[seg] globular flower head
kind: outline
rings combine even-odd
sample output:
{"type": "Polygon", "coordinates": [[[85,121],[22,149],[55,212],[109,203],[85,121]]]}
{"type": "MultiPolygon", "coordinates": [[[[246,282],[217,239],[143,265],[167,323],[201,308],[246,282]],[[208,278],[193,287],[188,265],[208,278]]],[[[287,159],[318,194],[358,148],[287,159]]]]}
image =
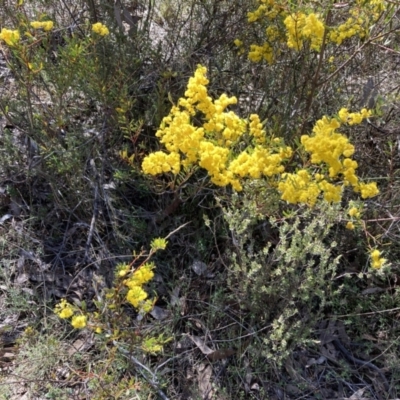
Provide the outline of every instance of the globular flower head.
{"type": "Polygon", "coordinates": [[[41,21],[43,22],[37,21],[32,21],[30,24],[32,28],[37,29],[43,29],[44,31],[48,31],[52,30],[54,25],[53,21],[41,21]]]}
{"type": "Polygon", "coordinates": [[[154,272],[153,271],[154,267],[154,263],[148,262],[140,267],[133,273],[131,277],[124,281],[124,284],[130,288],[133,288],[137,286],[141,286],[149,282],[154,276],[154,272]]]}
{"type": "Polygon", "coordinates": [[[384,265],[387,260],[383,258],[381,258],[381,253],[379,250],[375,249],[370,253],[371,259],[371,266],[375,269],[379,269],[384,265]]]}
{"type": "Polygon", "coordinates": [[[348,223],[347,221],[346,228],[346,229],[353,230],[354,230],[355,226],[353,222],[349,221],[348,223]]]}
{"type": "Polygon", "coordinates": [[[376,196],[378,193],[379,195],[379,190],[377,187],[377,186],[376,182],[373,182],[368,184],[362,183],[360,183],[359,188],[359,189],[361,192],[361,197],[364,199],[376,196]]]}
{"type": "Polygon", "coordinates": [[[11,30],[4,28],[3,28],[0,33],[0,40],[3,40],[8,46],[12,47],[17,45],[20,40],[20,35],[18,30],[11,30]]]}
{"type": "Polygon", "coordinates": [[[134,286],[128,291],[127,296],[127,298],[128,302],[132,304],[135,308],[139,308],[141,303],[148,297],[148,294],[139,286],[134,286]]]}
{"type": "Polygon", "coordinates": [[[55,306],[54,312],[62,319],[67,319],[71,317],[74,313],[74,310],[72,305],[67,302],[67,300],[63,299],[55,306]]]}
{"type": "Polygon", "coordinates": [[[107,27],[101,23],[99,22],[92,25],[92,31],[102,36],[104,36],[109,35],[109,31],[107,27]]]}
{"type": "Polygon", "coordinates": [[[153,239],[151,243],[151,249],[154,251],[159,250],[163,250],[165,249],[167,245],[167,241],[163,238],[155,238],[157,239],[153,239]]]}
{"type": "Polygon", "coordinates": [[[348,215],[352,217],[358,218],[362,215],[361,214],[358,208],[356,207],[351,207],[349,211],[348,210],[348,215]]]}
{"type": "Polygon", "coordinates": [[[74,316],[71,321],[71,325],[76,329],[83,329],[87,324],[87,317],[83,315],[76,315],[78,316],[74,316]]]}

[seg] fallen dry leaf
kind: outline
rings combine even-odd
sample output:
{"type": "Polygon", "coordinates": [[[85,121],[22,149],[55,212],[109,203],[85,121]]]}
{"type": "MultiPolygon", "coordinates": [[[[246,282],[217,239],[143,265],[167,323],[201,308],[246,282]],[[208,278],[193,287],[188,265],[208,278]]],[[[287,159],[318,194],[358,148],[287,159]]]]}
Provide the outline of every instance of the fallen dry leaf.
{"type": "Polygon", "coordinates": [[[364,391],[366,390],[362,388],[357,391],[349,398],[345,398],[344,400],[370,400],[367,398],[363,396],[364,391]]]}
{"type": "Polygon", "coordinates": [[[196,336],[188,335],[188,336],[196,345],[201,351],[203,354],[208,355],[213,353],[215,351],[213,350],[207,346],[201,338],[196,336]]]}
{"type": "Polygon", "coordinates": [[[209,399],[213,398],[212,391],[211,377],[212,375],[212,366],[209,364],[201,364],[197,367],[198,373],[198,378],[199,390],[203,399],[209,399]]]}

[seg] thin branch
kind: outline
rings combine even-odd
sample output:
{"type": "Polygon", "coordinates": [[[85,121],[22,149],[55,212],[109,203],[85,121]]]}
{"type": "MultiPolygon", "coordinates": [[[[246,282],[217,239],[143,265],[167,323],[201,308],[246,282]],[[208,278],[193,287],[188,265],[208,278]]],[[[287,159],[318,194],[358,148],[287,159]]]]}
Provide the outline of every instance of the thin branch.
{"type": "Polygon", "coordinates": [[[121,346],[114,340],[113,341],[114,345],[123,355],[131,361],[137,366],[139,367],[139,371],[143,377],[157,392],[160,397],[164,400],[170,400],[165,394],[159,387],[158,381],[156,376],[148,367],[143,364],[132,355],[129,351],[125,349],[121,346]],[[150,377],[143,372],[146,371],[150,377]]]}

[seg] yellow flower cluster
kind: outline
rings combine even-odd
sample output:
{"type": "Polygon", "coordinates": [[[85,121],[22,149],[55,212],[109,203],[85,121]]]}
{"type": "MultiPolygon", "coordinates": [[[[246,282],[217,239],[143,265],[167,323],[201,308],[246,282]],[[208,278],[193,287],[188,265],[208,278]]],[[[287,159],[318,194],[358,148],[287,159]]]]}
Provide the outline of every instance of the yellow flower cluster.
{"type": "Polygon", "coordinates": [[[81,315],[76,315],[78,316],[74,316],[71,321],[71,325],[76,329],[83,329],[87,324],[87,316],[81,315]]]}
{"type": "Polygon", "coordinates": [[[361,38],[365,37],[367,31],[364,25],[364,20],[360,17],[356,18],[350,17],[342,24],[341,24],[329,33],[329,40],[339,45],[345,40],[350,38],[354,36],[358,36],[361,38]]]}
{"type": "Polygon", "coordinates": [[[273,48],[267,43],[265,43],[261,46],[260,46],[253,44],[250,47],[250,51],[248,55],[248,57],[251,61],[255,62],[259,62],[263,60],[263,59],[266,61],[270,64],[272,64],[274,60],[273,48]]]}
{"type": "Polygon", "coordinates": [[[128,278],[123,281],[124,285],[129,288],[128,292],[126,296],[127,301],[140,311],[146,313],[151,311],[154,305],[154,300],[146,300],[148,297],[148,293],[143,289],[143,285],[147,283],[155,276],[153,271],[154,267],[153,263],[148,262],[141,266],[132,273],[129,272],[131,267],[128,265],[119,265],[118,270],[117,276],[123,277],[130,273],[130,275],[128,278]]]}
{"type": "MultiPolygon", "coordinates": [[[[328,176],[318,173],[312,178],[307,170],[301,170],[291,174],[285,173],[277,186],[282,195],[282,199],[294,204],[299,203],[305,203],[313,206],[322,192],[325,200],[329,202],[340,202],[343,186],[352,186],[355,192],[360,192],[363,199],[375,196],[379,191],[375,182],[367,184],[361,183],[356,175],[357,162],[351,159],[354,152],[354,147],[345,136],[336,130],[342,125],[339,120],[334,118],[330,119],[325,116],[315,124],[312,135],[302,135],[301,143],[306,151],[311,155],[310,163],[327,168],[328,176]],[[344,185],[336,186],[331,182],[340,178],[344,185]]],[[[364,109],[359,113],[349,113],[345,108],[339,112],[339,119],[350,124],[361,123],[363,119],[371,115],[369,111],[364,109]]]]}
{"type": "Polygon", "coordinates": [[[63,319],[67,319],[71,317],[74,313],[74,310],[71,304],[70,304],[64,299],[62,299],[60,303],[57,304],[54,311],[59,317],[63,319]]]}
{"type": "Polygon", "coordinates": [[[229,97],[224,93],[215,101],[208,95],[207,88],[206,68],[199,65],[193,77],[190,78],[184,98],[180,99],[177,106],[173,106],[168,116],[163,119],[161,126],[156,135],[164,145],[169,154],[159,151],[151,154],[144,159],[142,165],[142,170],[147,174],[155,175],[164,172],[171,172],[176,175],[181,169],[196,164],[205,169],[208,173],[213,183],[219,186],[226,186],[230,184],[239,192],[242,188],[239,180],[246,177],[259,178],[264,175],[269,177],[283,173],[282,162],[291,156],[292,150],[280,143],[270,148],[262,146],[266,141],[266,134],[257,115],[251,115],[249,120],[242,119],[231,111],[226,111],[227,107],[237,103],[236,97],[229,97]],[[245,136],[254,144],[237,155],[234,150],[235,144],[245,136]],[[202,120],[201,124],[192,123],[194,115],[202,120]]]}
{"type": "Polygon", "coordinates": [[[341,122],[346,123],[350,125],[360,124],[363,120],[371,116],[371,112],[364,108],[358,113],[350,113],[347,108],[343,108],[339,111],[338,115],[340,119],[341,122]]]}
{"type": "Polygon", "coordinates": [[[312,175],[306,170],[302,169],[294,173],[286,173],[282,175],[282,179],[278,185],[278,189],[282,194],[281,199],[293,204],[302,203],[310,206],[314,206],[320,194],[323,193],[325,202],[338,202],[341,200],[342,190],[342,186],[336,186],[326,180],[323,175],[319,174],[312,175]]]}
{"type": "Polygon", "coordinates": [[[361,212],[359,208],[350,203],[350,207],[347,213],[350,216],[351,220],[347,222],[346,227],[347,229],[351,230],[355,229],[355,225],[354,222],[359,220],[361,217],[361,212]]]}
{"type": "MultiPolygon", "coordinates": [[[[271,64],[276,57],[276,53],[281,46],[272,46],[276,42],[280,42],[285,35],[287,46],[298,51],[302,49],[305,42],[309,42],[312,50],[319,51],[326,32],[326,43],[334,43],[339,45],[345,40],[356,36],[362,38],[367,36],[370,29],[380,17],[382,12],[387,9],[389,2],[384,0],[356,0],[347,7],[339,7],[331,10],[331,17],[336,21],[345,21],[335,25],[327,26],[323,20],[327,10],[321,4],[307,0],[300,5],[286,0],[258,0],[259,5],[257,9],[248,13],[248,22],[251,23],[267,21],[266,37],[263,44],[250,44],[248,58],[254,62],[266,61],[271,64]]],[[[240,53],[244,51],[244,45],[239,39],[235,39],[240,41],[240,53]]]]}
{"type": "Polygon", "coordinates": [[[102,36],[104,36],[109,35],[109,31],[107,27],[101,23],[99,22],[98,22],[92,25],[92,31],[102,36]]]}
{"type": "Polygon", "coordinates": [[[83,315],[74,315],[75,311],[74,307],[64,299],[62,299],[55,307],[54,311],[60,318],[64,319],[68,319],[72,317],[71,321],[71,325],[76,329],[81,329],[87,326],[87,317],[83,315]]]}
{"type": "Polygon", "coordinates": [[[284,145],[283,140],[279,138],[268,138],[258,115],[252,114],[248,120],[240,119],[235,113],[226,111],[227,106],[236,103],[236,97],[230,98],[224,94],[214,101],[207,95],[206,67],[198,66],[194,76],[190,79],[185,95],[164,119],[160,128],[156,135],[165,146],[168,153],[160,151],[151,154],[143,160],[142,169],[145,173],[154,175],[165,172],[172,172],[177,175],[181,168],[197,164],[207,171],[213,183],[220,186],[231,185],[237,191],[242,190],[241,181],[245,178],[259,179],[267,176],[272,187],[277,187],[282,199],[292,204],[303,203],[313,206],[321,194],[326,202],[340,202],[344,186],[352,186],[355,192],[360,192],[363,199],[374,196],[379,193],[376,183],[360,183],[356,174],[357,162],[351,158],[354,152],[354,147],[344,135],[336,130],[344,123],[351,125],[359,124],[372,113],[365,109],[358,113],[352,113],[344,108],[339,111],[338,118],[329,118],[325,116],[315,124],[312,135],[302,135],[301,144],[310,157],[314,172],[310,169],[301,169],[294,173],[285,172],[283,162],[292,157],[292,149],[284,145]],[[246,138],[251,138],[251,144],[243,152],[235,153],[235,145],[246,138]],[[199,123],[203,115],[203,124],[199,123]],[[195,125],[193,115],[197,117],[195,125]],[[279,183],[275,183],[279,176],[279,183]]]}
{"type": "Polygon", "coordinates": [[[284,22],[287,32],[287,46],[296,50],[300,50],[303,46],[303,42],[305,39],[310,40],[311,49],[318,51],[319,50],[323,40],[325,28],[323,22],[320,20],[318,15],[314,13],[307,15],[301,12],[300,12],[289,15],[285,18],[284,22]]]}
{"type": "Polygon", "coordinates": [[[43,29],[44,31],[48,31],[52,30],[54,25],[53,21],[41,21],[43,22],[37,21],[33,21],[29,24],[35,29],[43,29]]]}
{"type": "Polygon", "coordinates": [[[370,255],[371,257],[371,266],[375,269],[379,269],[384,265],[387,260],[381,257],[381,252],[378,250],[376,249],[372,251],[370,255]]]}
{"type": "Polygon", "coordinates": [[[241,39],[236,39],[234,40],[234,44],[238,49],[238,54],[243,54],[245,51],[243,41],[239,40],[241,39]]]}
{"type": "Polygon", "coordinates": [[[8,46],[12,47],[16,45],[20,40],[20,35],[18,30],[11,30],[4,28],[3,28],[0,33],[0,40],[4,41],[8,46]]]}
{"type": "Polygon", "coordinates": [[[265,18],[271,21],[275,20],[278,15],[285,13],[286,6],[283,3],[285,2],[278,2],[274,0],[259,0],[260,5],[254,12],[249,12],[247,16],[249,23],[255,22],[265,18]]]}
{"type": "Polygon", "coordinates": [[[363,38],[367,36],[371,27],[378,21],[381,16],[381,13],[386,10],[390,2],[383,0],[371,0],[367,1],[363,0],[356,0],[354,7],[349,9],[349,18],[343,23],[332,30],[329,35],[329,40],[339,45],[346,39],[356,36],[363,38]]]}

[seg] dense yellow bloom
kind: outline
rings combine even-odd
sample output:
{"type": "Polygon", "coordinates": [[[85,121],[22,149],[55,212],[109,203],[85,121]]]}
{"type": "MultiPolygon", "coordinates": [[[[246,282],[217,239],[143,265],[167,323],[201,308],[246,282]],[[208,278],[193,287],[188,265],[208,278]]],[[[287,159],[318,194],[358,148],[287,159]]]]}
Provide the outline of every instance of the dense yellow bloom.
{"type": "Polygon", "coordinates": [[[336,203],[340,202],[342,194],[342,188],[340,185],[336,186],[324,180],[320,182],[319,186],[324,193],[324,200],[330,203],[336,203]]]}
{"type": "Polygon", "coordinates": [[[260,46],[253,44],[250,47],[250,51],[248,55],[248,57],[251,61],[255,62],[259,62],[263,60],[267,61],[270,64],[272,64],[274,60],[272,47],[267,43],[265,43],[261,46],[260,46]]]}
{"type": "Polygon", "coordinates": [[[43,29],[44,31],[48,31],[52,30],[52,29],[54,25],[53,21],[46,21],[42,23],[43,25],[43,29]]]}
{"type": "Polygon", "coordinates": [[[63,319],[67,319],[71,317],[73,315],[74,311],[72,305],[68,303],[65,299],[62,299],[55,307],[54,311],[59,317],[63,319]]]}
{"type": "Polygon", "coordinates": [[[383,258],[381,258],[381,252],[378,250],[376,249],[372,251],[370,255],[371,257],[371,266],[376,269],[380,269],[385,263],[387,260],[383,258]]]}
{"type": "Polygon", "coordinates": [[[302,169],[293,174],[286,173],[282,174],[282,179],[278,185],[278,189],[281,193],[281,199],[293,204],[302,203],[310,206],[314,206],[321,191],[317,183],[313,181],[312,177],[307,170],[302,169]]]}
{"type": "Polygon", "coordinates": [[[286,27],[287,33],[287,46],[296,50],[300,50],[302,48],[303,44],[302,36],[301,31],[305,25],[306,21],[306,14],[299,12],[290,15],[285,18],[284,23],[286,27]]]}
{"type": "Polygon", "coordinates": [[[342,108],[339,112],[338,114],[340,119],[342,123],[347,123],[350,125],[360,124],[363,120],[371,116],[372,112],[364,108],[358,113],[350,113],[347,108],[342,108]]]}
{"type": "Polygon", "coordinates": [[[44,31],[48,31],[52,30],[54,25],[53,21],[41,21],[43,22],[37,21],[33,21],[29,24],[35,29],[43,29],[44,31]]]}
{"type": "Polygon", "coordinates": [[[361,193],[361,197],[364,199],[376,196],[378,193],[379,195],[379,190],[377,187],[377,186],[376,182],[373,182],[368,184],[362,183],[360,183],[358,189],[359,189],[361,193]]]}
{"type": "Polygon", "coordinates": [[[249,128],[250,132],[249,133],[256,139],[256,143],[260,144],[265,142],[265,136],[266,134],[264,130],[263,131],[263,126],[258,115],[256,114],[251,114],[249,118],[250,120],[249,128]]]}
{"type": "Polygon", "coordinates": [[[92,25],[92,31],[102,36],[104,36],[109,35],[109,31],[107,27],[101,23],[99,22],[92,25]]]}
{"type": "Polygon", "coordinates": [[[323,22],[320,20],[318,15],[314,13],[307,15],[301,12],[298,12],[287,16],[284,21],[287,31],[287,46],[296,50],[300,50],[303,44],[303,40],[310,40],[310,48],[319,51],[323,39],[325,30],[323,22]]]}
{"type": "Polygon", "coordinates": [[[354,152],[354,147],[345,136],[337,132],[336,129],[340,127],[340,123],[335,119],[330,119],[325,116],[316,123],[313,129],[314,136],[304,135],[301,137],[301,141],[306,151],[311,154],[311,162],[315,164],[326,163],[329,167],[329,174],[331,178],[336,177],[339,173],[343,173],[346,169],[341,161],[341,157],[350,157],[354,152]]]}
{"type": "Polygon", "coordinates": [[[39,29],[43,26],[41,26],[41,22],[37,21],[33,21],[29,24],[35,29],[39,29]]]}
{"type": "Polygon", "coordinates": [[[79,316],[74,316],[71,321],[71,325],[76,329],[83,329],[87,324],[87,317],[83,315],[77,315],[79,316]]]}
{"type": "Polygon", "coordinates": [[[181,165],[180,164],[180,156],[176,153],[172,153],[168,154],[158,151],[159,152],[152,153],[143,160],[142,166],[142,170],[147,174],[155,175],[172,171],[175,175],[179,173],[181,165]]]}
{"type": "MultiPolygon", "coordinates": [[[[360,183],[356,174],[357,162],[351,158],[355,150],[349,139],[338,131],[342,123],[357,124],[372,114],[366,108],[357,113],[351,113],[344,108],[339,111],[338,118],[329,118],[325,116],[316,122],[311,134],[301,136],[301,143],[304,149],[310,156],[310,161],[317,169],[313,172],[304,169],[294,173],[285,173],[284,161],[292,157],[293,151],[290,147],[285,146],[282,138],[268,137],[258,115],[253,114],[246,120],[239,118],[234,112],[225,110],[229,105],[236,104],[237,99],[223,94],[215,101],[208,95],[207,88],[206,68],[199,65],[194,75],[190,78],[185,95],[163,120],[156,135],[169,153],[158,151],[144,158],[142,165],[143,172],[154,175],[167,172],[178,174],[181,168],[198,165],[207,171],[212,183],[221,186],[231,185],[237,191],[242,190],[241,180],[246,178],[259,179],[265,177],[269,180],[269,184],[281,193],[281,199],[293,204],[304,203],[313,206],[321,194],[326,202],[340,202],[344,186],[350,186],[364,198],[377,194],[378,190],[375,183],[367,184],[360,183]],[[244,134],[249,144],[246,149],[238,153],[236,145],[244,134]],[[196,115],[196,123],[192,120],[196,115]]],[[[318,20],[316,15],[304,16],[305,26],[317,24],[318,20]]],[[[311,30],[303,35],[312,39],[311,30]]],[[[293,16],[288,20],[293,21],[293,16]]]]}
{"type": "Polygon", "coordinates": [[[136,282],[138,286],[139,285],[142,285],[147,283],[154,277],[154,273],[153,271],[154,267],[154,263],[146,263],[133,273],[132,280],[136,282]]]}
{"type": "Polygon", "coordinates": [[[274,0],[258,0],[261,4],[257,10],[248,13],[247,17],[249,23],[255,22],[259,20],[264,17],[271,21],[275,19],[278,14],[284,13],[284,8],[278,3],[274,0]]]}
{"type": "Polygon", "coordinates": [[[358,208],[356,207],[352,207],[348,212],[348,214],[349,216],[359,218],[361,214],[358,208]]]}
{"type": "Polygon", "coordinates": [[[58,313],[58,316],[63,319],[67,319],[71,317],[73,314],[74,313],[72,308],[68,307],[67,307],[63,309],[58,313]]]}
{"type": "MultiPolygon", "coordinates": [[[[281,42],[285,35],[288,48],[300,51],[307,42],[311,50],[319,51],[325,36],[327,46],[331,43],[339,45],[344,41],[353,37],[363,38],[368,36],[371,28],[381,16],[383,11],[387,9],[388,2],[381,0],[357,0],[348,4],[344,7],[335,11],[339,16],[336,21],[344,21],[337,25],[326,25],[322,18],[326,12],[325,5],[307,2],[303,5],[295,3],[290,4],[285,0],[280,1],[272,0],[258,0],[259,5],[257,9],[248,13],[248,23],[258,22],[263,23],[267,22],[268,26],[265,31],[265,44],[251,44],[248,58],[254,62],[259,62],[265,59],[270,63],[274,60],[275,56],[272,51],[272,46],[278,51],[279,46],[274,46],[276,42],[281,42]],[[295,13],[293,5],[297,5],[295,13]]],[[[331,56],[329,63],[333,60],[331,56]]]]}
{"type": "Polygon", "coordinates": [[[134,286],[128,291],[127,296],[127,298],[128,302],[132,304],[135,308],[139,308],[140,304],[148,297],[148,294],[139,286],[134,286]]]}
{"type": "Polygon", "coordinates": [[[20,40],[20,35],[18,30],[11,30],[4,28],[3,28],[0,33],[0,40],[3,40],[7,45],[11,47],[16,45],[20,40]]]}
{"type": "Polygon", "coordinates": [[[349,221],[348,223],[347,221],[346,228],[350,230],[354,230],[355,228],[355,226],[353,222],[349,221]]]}
{"type": "Polygon", "coordinates": [[[350,38],[354,36],[364,37],[366,35],[367,31],[366,27],[363,26],[365,21],[361,18],[357,18],[349,17],[344,23],[331,30],[329,34],[329,40],[339,45],[345,40],[350,38]]]}
{"type": "Polygon", "coordinates": [[[124,281],[124,284],[131,289],[137,286],[141,286],[149,282],[154,276],[153,268],[154,269],[155,268],[154,263],[148,262],[143,265],[136,270],[129,278],[124,281]]]}

